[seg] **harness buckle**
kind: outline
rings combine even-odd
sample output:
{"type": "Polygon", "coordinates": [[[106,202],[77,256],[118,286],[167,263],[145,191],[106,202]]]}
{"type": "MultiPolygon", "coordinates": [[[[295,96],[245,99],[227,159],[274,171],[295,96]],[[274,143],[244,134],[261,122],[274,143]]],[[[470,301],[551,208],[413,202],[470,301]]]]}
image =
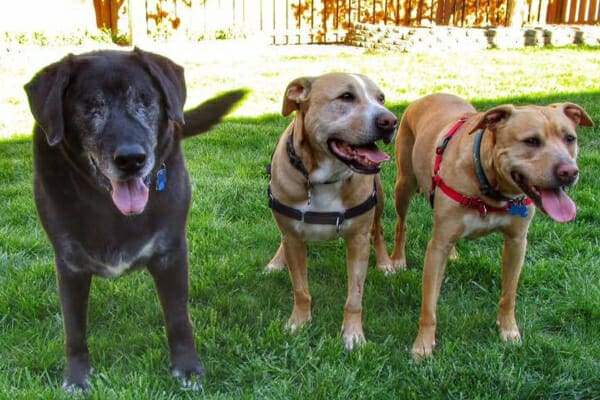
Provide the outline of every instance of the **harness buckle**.
{"type": "Polygon", "coordinates": [[[336,218],[336,233],[339,234],[340,232],[340,227],[343,222],[344,222],[344,218],[343,214],[339,213],[338,214],[336,218]]]}
{"type": "Polygon", "coordinates": [[[478,210],[480,214],[480,216],[484,218],[485,217],[487,216],[488,210],[485,203],[484,202],[480,202],[479,207],[478,205],[478,210]]]}

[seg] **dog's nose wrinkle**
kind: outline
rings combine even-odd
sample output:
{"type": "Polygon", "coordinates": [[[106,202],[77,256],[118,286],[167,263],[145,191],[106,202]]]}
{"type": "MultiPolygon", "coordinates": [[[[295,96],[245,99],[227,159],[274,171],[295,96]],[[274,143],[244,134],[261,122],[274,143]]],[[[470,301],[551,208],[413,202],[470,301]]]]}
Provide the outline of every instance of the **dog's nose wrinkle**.
{"type": "Polygon", "coordinates": [[[576,165],[570,164],[563,164],[558,166],[557,170],[557,174],[560,181],[565,184],[569,184],[573,182],[577,178],[578,174],[578,169],[576,165]]]}
{"type": "Polygon", "coordinates": [[[146,159],[146,154],[144,150],[141,146],[137,145],[131,145],[129,146],[123,146],[118,149],[117,150],[114,155],[114,162],[117,167],[122,171],[127,172],[134,172],[140,169],[144,166],[146,159]]]}

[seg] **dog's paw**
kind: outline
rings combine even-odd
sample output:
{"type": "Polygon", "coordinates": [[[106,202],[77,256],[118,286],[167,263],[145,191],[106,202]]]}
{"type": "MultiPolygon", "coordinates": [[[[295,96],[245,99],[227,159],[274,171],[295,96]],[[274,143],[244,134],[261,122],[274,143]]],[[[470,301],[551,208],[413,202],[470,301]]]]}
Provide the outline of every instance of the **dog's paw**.
{"type": "Polygon", "coordinates": [[[269,262],[265,267],[263,271],[264,274],[269,274],[273,272],[276,272],[284,270],[286,268],[286,264],[275,263],[273,262],[269,262]]]}
{"type": "Polygon", "coordinates": [[[354,331],[350,332],[343,332],[343,339],[344,347],[346,351],[351,351],[358,347],[360,347],[366,344],[366,339],[362,331],[354,331]]]}
{"type": "Polygon", "coordinates": [[[295,333],[301,328],[307,324],[311,320],[311,316],[310,315],[306,316],[302,316],[292,315],[286,323],[285,325],[285,329],[289,334],[293,334],[295,333]]]}
{"type": "Polygon", "coordinates": [[[405,259],[403,258],[401,259],[392,259],[392,265],[395,271],[407,269],[407,263],[405,259]]]}
{"type": "Polygon", "coordinates": [[[499,326],[499,333],[500,337],[503,341],[508,342],[514,343],[519,345],[523,342],[522,341],[521,335],[517,326],[516,326],[509,328],[503,328],[499,326]]]}
{"type": "Polygon", "coordinates": [[[89,378],[93,373],[93,368],[89,366],[81,365],[74,366],[72,365],[67,368],[67,373],[65,378],[62,384],[62,389],[67,393],[72,395],[80,393],[90,393],[90,385],[89,378]]]}
{"type": "Polygon", "coordinates": [[[394,274],[400,270],[402,270],[406,269],[406,262],[402,261],[403,262],[398,262],[392,261],[391,263],[387,264],[378,264],[377,267],[381,272],[383,272],[386,276],[394,274]]]}
{"type": "Polygon", "coordinates": [[[77,383],[71,382],[68,380],[63,381],[62,388],[67,394],[72,395],[76,395],[81,393],[86,394],[90,392],[90,387],[89,380],[85,378],[85,380],[77,383]]]}
{"type": "Polygon", "coordinates": [[[455,246],[452,246],[452,247],[449,252],[448,257],[449,260],[455,260],[459,258],[458,252],[455,246]]]}
{"type": "Polygon", "coordinates": [[[195,353],[186,357],[182,357],[173,363],[170,368],[173,376],[180,381],[183,389],[193,391],[199,391],[203,390],[201,381],[204,376],[204,370],[200,361],[195,353]]]}
{"type": "Polygon", "coordinates": [[[411,351],[414,360],[418,362],[431,357],[436,346],[435,340],[433,341],[426,341],[420,338],[417,338],[414,343],[411,351]]]}

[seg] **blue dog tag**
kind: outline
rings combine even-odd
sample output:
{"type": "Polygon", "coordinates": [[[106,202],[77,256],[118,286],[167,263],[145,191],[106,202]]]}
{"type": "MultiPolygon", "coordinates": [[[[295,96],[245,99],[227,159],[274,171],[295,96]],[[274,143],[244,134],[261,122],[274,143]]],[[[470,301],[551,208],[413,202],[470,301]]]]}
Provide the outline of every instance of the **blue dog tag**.
{"type": "Polygon", "coordinates": [[[160,192],[165,190],[167,182],[167,170],[165,165],[163,165],[156,175],[156,191],[160,192]]]}
{"type": "Polygon", "coordinates": [[[528,208],[526,205],[514,203],[511,203],[508,211],[510,215],[517,215],[525,219],[528,215],[528,208]]]}

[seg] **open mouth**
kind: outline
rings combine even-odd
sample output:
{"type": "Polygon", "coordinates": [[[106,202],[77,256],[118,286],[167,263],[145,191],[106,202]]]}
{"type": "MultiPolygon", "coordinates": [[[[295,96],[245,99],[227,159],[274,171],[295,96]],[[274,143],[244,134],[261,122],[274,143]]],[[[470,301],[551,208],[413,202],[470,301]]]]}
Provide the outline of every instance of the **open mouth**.
{"type": "Polygon", "coordinates": [[[338,159],[346,164],[355,172],[365,174],[374,174],[379,172],[382,164],[390,159],[389,155],[379,150],[374,142],[360,145],[353,145],[343,141],[335,139],[332,139],[327,142],[330,150],[338,159]]]}
{"type": "Polygon", "coordinates": [[[529,184],[525,176],[516,172],[512,172],[511,176],[514,181],[528,197],[532,199],[536,206],[551,218],[558,222],[568,222],[573,220],[576,215],[576,206],[572,199],[565,193],[565,187],[560,186],[551,188],[543,188],[529,184]]]}
{"type": "Polygon", "coordinates": [[[110,179],[112,190],[112,199],[114,204],[121,213],[125,215],[134,215],[142,213],[146,206],[149,196],[149,191],[148,187],[142,178],[137,177],[124,180],[118,180],[110,179]]]}

